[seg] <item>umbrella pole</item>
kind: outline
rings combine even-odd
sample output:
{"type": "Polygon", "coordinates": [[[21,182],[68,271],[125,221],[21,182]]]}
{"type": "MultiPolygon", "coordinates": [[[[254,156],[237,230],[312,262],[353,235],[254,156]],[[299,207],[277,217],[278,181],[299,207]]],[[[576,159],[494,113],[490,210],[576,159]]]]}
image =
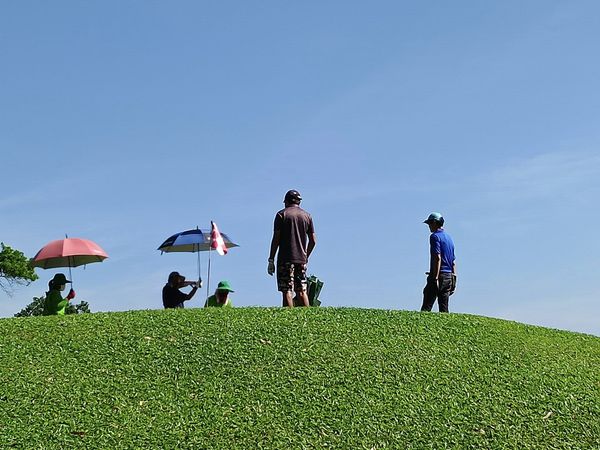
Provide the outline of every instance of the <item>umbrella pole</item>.
{"type": "MultiPolygon", "coordinates": [[[[69,278],[71,281],[71,289],[74,289],[73,278],[72,279],[71,267],[72,257],[70,256],[67,257],[68,263],[69,274],[69,278]]],[[[68,235],[69,234],[65,233],[65,239],[68,239],[68,235]]]]}
{"type": "Polygon", "coordinates": [[[71,281],[71,288],[74,289],[73,286],[74,285],[72,276],[71,267],[71,257],[68,257],[69,267],[68,265],[69,273],[69,278],[71,281]]]}
{"type": "Polygon", "coordinates": [[[199,246],[198,245],[197,256],[198,274],[198,281],[200,284],[201,280],[201,262],[199,246]]]}

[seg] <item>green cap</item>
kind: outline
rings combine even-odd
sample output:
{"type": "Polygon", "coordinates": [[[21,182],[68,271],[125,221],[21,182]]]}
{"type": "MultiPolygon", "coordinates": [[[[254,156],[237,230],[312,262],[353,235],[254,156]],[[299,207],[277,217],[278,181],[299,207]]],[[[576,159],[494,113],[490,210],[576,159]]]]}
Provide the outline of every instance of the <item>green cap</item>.
{"type": "Polygon", "coordinates": [[[224,280],[218,283],[217,288],[216,290],[221,291],[223,291],[234,292],[231,287],[228,281],[224,280]]]}
{"type": "Polygon", "coordinates": [[[432,212],[428,217],[423,223],[429,224],[429,223],[433,221],[444,224],[443,223],[444,221],[442,214],[437,212],[432,212]]]}

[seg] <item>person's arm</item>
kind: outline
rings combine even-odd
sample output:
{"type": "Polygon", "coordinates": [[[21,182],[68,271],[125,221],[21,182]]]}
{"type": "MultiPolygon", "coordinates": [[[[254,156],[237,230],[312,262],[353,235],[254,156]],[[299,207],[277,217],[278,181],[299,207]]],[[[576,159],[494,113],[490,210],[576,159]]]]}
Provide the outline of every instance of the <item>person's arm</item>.
{"type": "Polygon", "coordinates": [[[430,236],[430,260],[429,277],[432,279],[437,281],[439,277],[441,266],[441,247],[439,239],[434,232],[430,236]]]}
{"type": "Polygon", "coordinates": [[[441,255],[437,253],[433,253],[435,254],[431,254],[430,265],[430,277],[436,280],[439,278],[439,275],[441,267],[441,255]]]}
{"type": "Polygon", "coordinates": [[[455,292],[457,283],[456,266],[456,264],[454,260],[453,262],[452,271],[451,284],[450,295],[451,295],[455,292]]]}
{"type": "Polygon", "coordinates": [[[313,232],[308,235],[307,257],[308,259],[316,245],[316,234],[313,232]]]}
{"type": "Polygon", "coordinates": [[[274,260],[276,254],[279,247],[280,241],[280,232],[281,231],[278,230],[274,231],[271,243],[269,256],[269,260],[274,260]]]}
{"type": "Polygon", "coordinates": [[[267,273],[272,276],[276,270],[274,260],[276,254],[279,248],[281,235],[281,228],[283,220],[283,217],[281,213],[277,213],[274,220],[273,233],[269,254],[268,263],[267,273]]]}
{"type": "Polygon", "coordinates": [[[198,285],[196,284],[195,283],[191,291],[187,294],[185,294],[185,299],[186,301],[191,299],[195,294],[198,289],[198,285]]]}
{"type": "Polygon", "coordinates": [[[280,231],[275,229],[272,238],[269,256],[268,260],[268,264],[267,273],[272,277],[276,270],[274,261],[275,255],[279,247],[280,241],[280,231]]]}

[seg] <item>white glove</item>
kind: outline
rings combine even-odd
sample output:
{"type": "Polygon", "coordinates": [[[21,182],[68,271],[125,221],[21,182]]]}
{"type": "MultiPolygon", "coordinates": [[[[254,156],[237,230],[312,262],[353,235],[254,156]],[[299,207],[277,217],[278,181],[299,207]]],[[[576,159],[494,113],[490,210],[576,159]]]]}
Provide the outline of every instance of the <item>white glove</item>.
{"type": "Polygon", "coordinates": [[[267,270],[268,274],[272,276],[275,272],[275,266],[274,259],[269,259],[268,262],[268,266],[267,270]]]}

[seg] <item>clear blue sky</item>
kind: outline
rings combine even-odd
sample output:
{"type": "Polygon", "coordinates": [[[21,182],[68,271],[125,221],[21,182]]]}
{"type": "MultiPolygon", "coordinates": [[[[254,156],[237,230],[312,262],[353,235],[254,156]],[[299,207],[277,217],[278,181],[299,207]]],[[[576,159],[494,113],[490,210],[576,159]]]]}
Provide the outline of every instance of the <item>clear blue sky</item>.
{"type": "MultiPolygon", "coordinates": [[[[72,271],[79,300],[88,300],[93,311],[161,308],[160,292],[171,269],[194,277],[197,259],[191,254],[161,254],[155,250],[168,235],[197,226],[207,228],[213,220],[240,245],[224,257],[213,255],[213,280],[228,278],[236,290],[233,299],[236,306],[279,306],[274,279],[265,274],[273,219],[287,189],[298,189],[314,219],[319,242],[308,269],[326,281],[322,296],[325,305],[418,310],[428,262],[428,228],[420,222],[432,211],[441,211],[457,247],[459,289],[451,301],[451,310],[600,335],[599,239],[594,231],[600,219],[597,200],[600,193],[600,2],[544,1],[321,2],[81,1],[19,1],[0,4],[0,240],[32,257],[46,242],[68,235],[96,240],[110,255],[108,261],[72,271]]],[[[41,278],[11,297],[0,294],[0,316],[9,317],[43,292],[55,271],[37,270],[41,278]]],[[[203,304],[204,290],[189,306],[203,304]]]]}

